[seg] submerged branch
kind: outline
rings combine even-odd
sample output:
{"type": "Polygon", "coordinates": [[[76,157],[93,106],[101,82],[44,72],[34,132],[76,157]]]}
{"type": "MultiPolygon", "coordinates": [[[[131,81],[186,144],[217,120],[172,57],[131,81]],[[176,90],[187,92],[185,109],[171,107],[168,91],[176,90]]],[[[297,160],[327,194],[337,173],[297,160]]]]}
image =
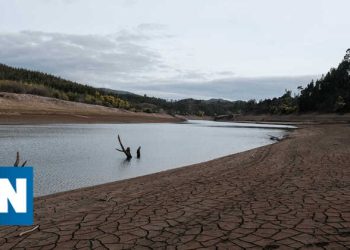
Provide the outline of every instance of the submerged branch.
{"type": "Polygon", "coordinates": [[[141,146],[139,146],[137,150],[137,158],[139,159],[141,156],[141,146]]]}
{"type": "Polygon", "coordinates": [[[18,151],[16,155],[16,160],[14,164],[14,167],[24,167],[26,165],[27,161],[24,161],[21,165],[22,166],[19,166],[20,164],[20,155],[18,151]]]}
{"type": "Polygon", "coordinates": [[[118,139],[121,149],[121,150],[116,148],[117,151],[122,152],[125,154],[127,159],[130,160],[132,157],[130,150],[130,149],[128,146],[125,150],[124,144],[123,146],[119,133],[118,135],[118,139]]]}

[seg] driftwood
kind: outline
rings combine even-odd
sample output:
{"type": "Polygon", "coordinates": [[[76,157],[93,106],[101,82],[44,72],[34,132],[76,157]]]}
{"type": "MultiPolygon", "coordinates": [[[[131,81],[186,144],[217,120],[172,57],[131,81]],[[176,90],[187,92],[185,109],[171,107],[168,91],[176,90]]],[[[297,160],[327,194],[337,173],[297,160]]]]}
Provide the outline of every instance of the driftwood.
{"type": "Polygon", "coordinates": [[[270,140],[277,141],[277,142],[282,141],[283,138],[280,138],[275,136],[269,135],[270,136],[270,140]]]}
{"type": "Polygon", "coordinates": [[[26,165],[27,161],[24,161],[20,166],[20,155],[18,151],[16,155],[16,160],[14,164],[14,167],[24,167],[26,165]]]}
{"type": "Polygon", "coordinates": [[[40,225],[37,225],[32,228],[26,231],[24,231],[20,233],[19,234],[18,236],[20,237],[24,235],[32,232],[38,229],[39,229],[40,225]]]}
{"type": "Polygon", "coordinates": [[[122,152],[126,155],[127,160],[130,160],[132,157],[130,150],[130,148],[129,147],[125,148],[121,141],[121,139],[119,135],[118,136],[118,140],[121,147],[121,149],[116,148],[117,151],[122,152]]]}
{"type": "MultiPolygon", "coordinates": [[[[125,148],[122,142],[119,133],[118,135],[118,141],[120,145],[121,149],[116,148],[117,151],[124,153],[128,161],[129,160],[133,157],[132,156],[130,147],[125,148]]],[[[136,153],[137,153],[137,158],[140,158],[141,156],[141,146],[139,146],[136,153]]]]}

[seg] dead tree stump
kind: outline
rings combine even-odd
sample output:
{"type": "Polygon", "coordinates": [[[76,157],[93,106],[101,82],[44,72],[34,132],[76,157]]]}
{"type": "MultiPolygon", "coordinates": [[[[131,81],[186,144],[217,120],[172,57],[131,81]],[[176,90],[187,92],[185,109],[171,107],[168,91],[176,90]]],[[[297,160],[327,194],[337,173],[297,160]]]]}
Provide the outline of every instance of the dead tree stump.
{"type": "Polygon", "coordinates": [[[139,146],[137,150],[137,158],[139,159],[141,156],[141,146],[139,146]]]}
{"type": "MultiPolygon", "coordinates": [[[[125,148],[122,142],[119,133],[118,135],[118,139],[121,149],[116,148],[117,151],[124,153],[128,161],[129,160],[133,157],[132,156],[130,147],[125,148]]],[[[137,153],[137,158],[140,158],[141,156],[141,146],[139,146],[136,153],[137,153]]]]}
{"type": "Polygon", "coordinates": [[[127,147],[126,150],[123,144],[122,144],[120,136],[118,134],[118,139],[121,149],[116,148],[117,151],[122,152],[126,155],[127,160],[130,160],[132,157],[130,147],[127,147]]]}

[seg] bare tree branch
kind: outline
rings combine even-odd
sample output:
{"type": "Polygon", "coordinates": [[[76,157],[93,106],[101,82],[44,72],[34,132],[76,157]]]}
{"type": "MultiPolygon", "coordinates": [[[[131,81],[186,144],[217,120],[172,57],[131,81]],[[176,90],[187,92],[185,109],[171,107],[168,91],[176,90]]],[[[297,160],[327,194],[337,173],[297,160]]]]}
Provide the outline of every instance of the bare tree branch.
{"type": "Polygon", "coordinates": [[[21,166],[19,166],[20,164],[20,155],[18,151],[16,155],[16,160],[14,164],[14,167],[24,167],[26,165],[27,161],[24,161],[21,166]]]}
{"type": "Polygon", "coordinates": [[[125,149],[121,141],[120,135],[118,133],[118,140],[121,147],[123,151],[124,153],[125,151],[125,149]]]}
{"type": "Polygon", "coordinates": [[[40,225],[37,225],[32,228],[26,231],[21,232],[18,236],[20,237],[24,235],[32,232],[38,229],[39,229],[40,225]]]}
{"type": "Polygon", "coordinates": [[[123,145],[120,137],[118,133],[118,140],[121,147],[121,151],[120,149],[115,149],[118,151],[123,152],[126,156],[129,161],[132,157],[130,150],[130,148],[128,147],[125,149],[124,145],[123,145]]]}
{"type": "Polygon", "coordinates": [[[14,167],[18,167],[20,159],[19,152],[17,152],[16,156],[16,160],[14,164],[14,167]]]}

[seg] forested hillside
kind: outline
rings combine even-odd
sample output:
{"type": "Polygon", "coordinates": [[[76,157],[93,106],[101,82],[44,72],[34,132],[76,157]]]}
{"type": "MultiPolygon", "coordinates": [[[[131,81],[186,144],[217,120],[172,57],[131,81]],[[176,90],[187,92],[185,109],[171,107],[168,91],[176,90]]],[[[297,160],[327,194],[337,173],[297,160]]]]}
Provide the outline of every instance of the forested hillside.
{"type": "Polygon", "coordinates": [[[164,112],[171,114],[210,116],[237,114],[285,114],[314,112],[325,113],[340,112],[338,113],[350,112],[350,49],[348,49],[344,58],[337,68],[333,68],[324,76],[320,79],[309,83],[305,88],[299,87],[300,93],[293,94],[291,90],[286,90],[285,94],[277,98],[267,99],[258,101],[254,100],[242,101],[229,101],[218,99],[204,100],[186,99],[175,101],[169,101],[164,99],[133,94],[128,92],[97,88],[67,80],[46,73],[11,67],[0,63],[0,91],[4,92],[19,93],[24,93],[57,98],[59,99],[126,109],[151,113],[164,112]]]}
{"type": "Polygon", "coordinates": [[[323,112],[350,112],[350,49],[348,49],[347,53],[343,60],[336,69],[334,68],[330,70],[327,74],[320,79],[315,82],[312,81],[306,88],[302,90],[299,99],[299,108],[300,112],[314,111],[323,112]]]}
{"type": "Polygon", "coordinates": [[[110,95],[90,86],[81,84],[67,80],[45,73],[18,68],[10,67],[0,63],[0,91],[16,93],[24,93],[42,96],[58,98],[59,99],[107,106],[119,108],[129,108],[130,106],[128,102],[119,98],[115,95],[110,95]]]}

